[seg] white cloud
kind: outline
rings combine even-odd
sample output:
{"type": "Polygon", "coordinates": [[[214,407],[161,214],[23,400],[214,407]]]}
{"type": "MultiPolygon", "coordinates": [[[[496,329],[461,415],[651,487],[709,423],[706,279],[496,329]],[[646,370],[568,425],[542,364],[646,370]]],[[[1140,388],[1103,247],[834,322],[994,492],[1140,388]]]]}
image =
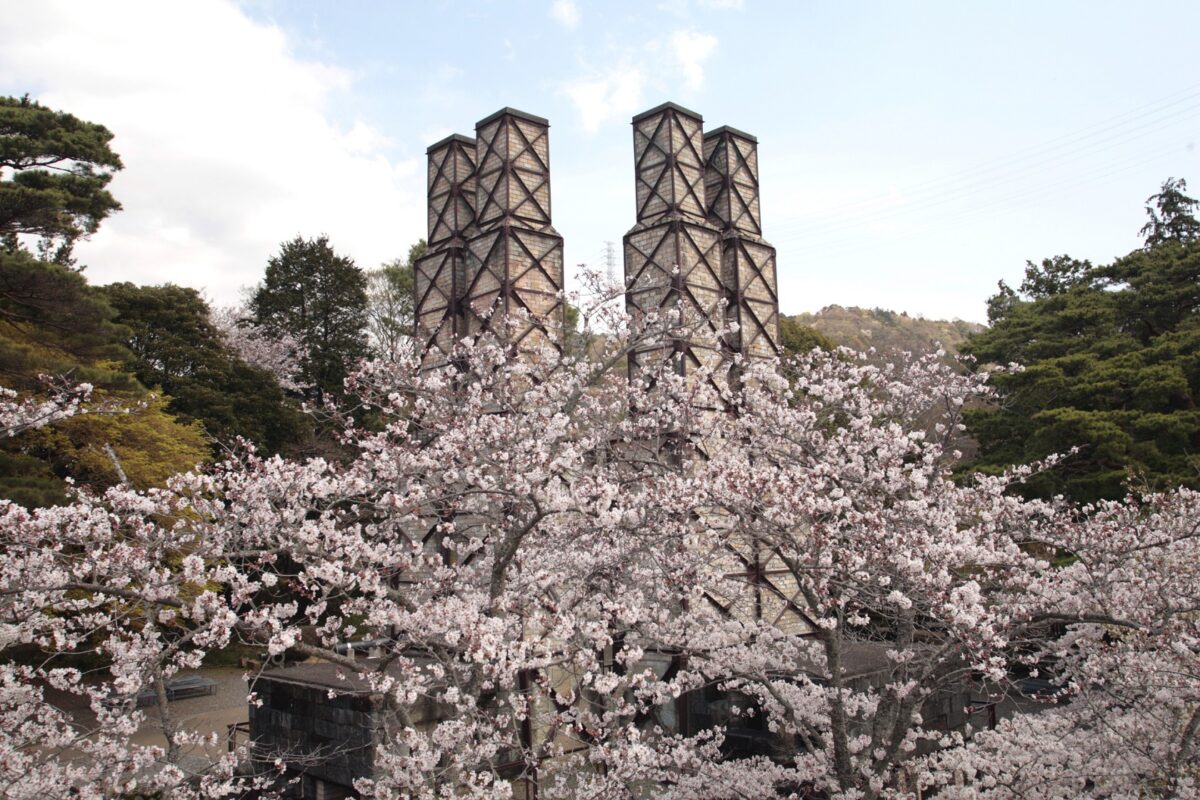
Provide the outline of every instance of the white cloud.
{"type": "Polygon", "coordinates": [[[671,34],[669,42],[669,50],[683,76],[685,87],[690,90],[697,90],[704,84],[704,64],[711,56],[719,43],[715,36],[694,31],[680,30],[671,34]]]}
{"type": "Polygon", "coordinates": [[[551,6],[550,15],[560,24],[569,29],[575,29],[579,24],[581,17],[581,13],[577,3],[573,0],[554,0],[551,6]]]}
{"type": "Polygon", "coordinates": [[[744,0],[696,0],[700,6],[718,10],[743,10],[744,6],[744,0]]]}
{"type": "Polygon", "coordinates": [[[378,129],[362,120],[355,120],[354,124],[346,133],[341,136],[341,143],[349,153],[356,155],[368,155],[387,148],[394,144],[393,140],[378,129]]]}
{"type": "Polygon", "coordinates": [[[568,82],[563,89],[578,110],[583,128],[589,132],[594,132],[605,122],[631,114],[639,110],[643,102],[644,75],[641,70],[633,67],[617,67],[597,76],[581,78],[568,82]]]}
{"type": "Polygon", "coordinates": [[[647,91],[671,97],[681,92],[695,92],[703,87],[705,64],[718,47],[717,36],[681,28],[665,36],[648,40],[637,48],[627,46],[609,51],[604,58],[605,63],[616,66],[585,69],[582,74],[560,84],[560,89],[572,102],[578,113],[581,126],[588,132],[594,132],[604,123],[643,110],[644,98],[647,91]]]}
{"type": "Polygon", "coordinates": [[[387,154],[389,139],[365,120],[341,127],[329,115],[329,99],[352,86],[351,74],[335,66],[296,59],[282,30],[255,22],[228,0],[180,4],[133,0],[115,5],[53,1],[30,4],[0,27],[0,91],[16,95],[28,91],[44,104],[105,125],[116,134],[112,145],[127,167],[113,179],[112,190],[125,209],[107,220],[92,240],[80,244],[76,251],[94,283],[125,280],[146,284],[171,282],[205,288],[216,302],[234,301],[239,287],[259,281],[267,259],[285,238],[328,233],[334,246],[367,269],[402,252],[423,231],[402,229],[403,221],[422,219],[418,160],[398,161],[387,154]]]}

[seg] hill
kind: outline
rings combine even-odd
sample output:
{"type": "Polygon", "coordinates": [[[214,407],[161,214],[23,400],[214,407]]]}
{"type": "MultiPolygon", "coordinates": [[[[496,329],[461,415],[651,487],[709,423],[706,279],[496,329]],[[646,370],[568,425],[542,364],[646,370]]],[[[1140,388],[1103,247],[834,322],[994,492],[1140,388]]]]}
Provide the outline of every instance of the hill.
{"type": "Polygon", "coordinates": [[[830,305],[815,313],[804,313],[791,316],[799,324],[811,327],[838,344],[858,350],[865,350],[871,347],[882,353],[899,351],[928,352],[939,344],[948,351],[957,352],[958,348],[969,335],[982,331],[987,326],[962,320],[930,320],[877,308],[871,309],[830,305]]]}

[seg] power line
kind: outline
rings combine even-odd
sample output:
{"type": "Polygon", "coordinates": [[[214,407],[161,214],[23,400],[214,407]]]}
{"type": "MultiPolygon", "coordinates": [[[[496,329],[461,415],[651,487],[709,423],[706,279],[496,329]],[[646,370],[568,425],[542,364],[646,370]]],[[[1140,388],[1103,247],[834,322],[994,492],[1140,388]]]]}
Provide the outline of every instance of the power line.
{"type": "MultiPolygon", "coordinates": [[[[949,177],[922,182],[909,187],[904,193],[914,199],[905,207],[912,207],[914,201],[925,206],[944,201],[968,191],[979,191],[991,185],[1013,182],[1020,175],[1065,159],[1076,159],[1131,142],[1188,120],[1200,105],[1200,88],[1191,87],[1167,98],[1141,107],[1019,153],[986,162],[949,177]],[[1058,152],[1082,142],[1079,146],[1067,152],[1058,152]],[[994,177],[980,180],[984,175],[1002,173],[994,177]]],[[[775,227],[777,239],[779,230],[833,229],[858,222],[875,208],[888,207],[889,198],[877,197],[869,200],[847,203],[832,208],[818,216],[805,219],[794,218],[792,222],[775,227]]]]}
{"type": "MultiPolygon", "coordinates": [[[[1069,180],[1033,189],[1026,189],[997,198],[950,216],[939,218],[938,223],[945,224],[983,215],[996,216],[1029,207],[1026,200],[1033,197],[1055,196],[1080,187],[1105,182],[1116,176],[1157,161],[1174,152],[1175,148],[1157,151],[1153,156],[1122,162],[1118,168],[1092,174],[1080,180],[1069,180]]],[[[819,243],[811,248],[802,244],[795,247],[793,251],[807,259],[825,256],[829,254],[848,255],[890,246],[892,242],[884,241],[861,242],[861,237],[854,238],[844,237],[842,239],[819,243]]]]}
{"type": "MultiPolygon", "coordinates": [[[[784,228],[782,237],[777,231],[772,238],[777,242],[792,241],[803,238],[821,243],[826,240],[842,238],[848,230],[859,230],[866,224],[889,220],[951,204],[969,203],[975,197],[985,198],[999,189],[1017,183],[1025,182],[1023,172],[985,183],[967,186],[936,196],[912,202],[875,213],[865,213],[854,219],[849,219],[807,232],[801,228],[784,228]]],[[[1097,153],[1081,153],[1071,157],[1068,162],[1095,158],[1097,153]]],[[[1147,131],[1126,142],[1141,138],[1164,129],[1160,128],[1153,131],[1147,131]]],[[[1048,177],[1054,173],[1046,170],[1039,170],[1040,177],[1048,177]]],[[[1029,191],[1037,192],[1037,187],[1029,187],[1029,191]]],[[[1168,152],[1157,148],[1155,152],[1168,152]]],[[[1102,167],[1113,162],[1103,162],[1102,167]]],[[[1170,149],[1174,149],[1179,145],[1172,145],[1170,149]]]]}

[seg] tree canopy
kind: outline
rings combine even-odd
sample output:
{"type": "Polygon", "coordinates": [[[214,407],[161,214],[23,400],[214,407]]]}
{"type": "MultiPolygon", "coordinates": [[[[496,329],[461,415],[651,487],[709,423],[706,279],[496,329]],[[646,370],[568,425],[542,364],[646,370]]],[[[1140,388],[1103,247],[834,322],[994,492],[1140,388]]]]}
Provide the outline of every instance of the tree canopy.
{"type": "Polygon", "coordinates": [[[939,346],[951,352],[956,352],[958,345],[971,333],[980,330],[983,326],[961,320],[930,320],[880,308],[871,309],[830,305],[814,313],[804,313],[781,318],[781,331],[786,341],[788,328],[793,325],[809,328],[836,346],[844,346],[862,352],[874,348],[882,359],[903,352],[921,353],[935,351],[939,346]]]}
{"type": "Polygon", "coordinates": [[[141,287],[126,283],[104,286],[103,293],[116,311],[116,321],[129,331],[125,343],[131,353],[133,373],[145,385],[159,388],[171,397],[166,409],[184,423],[198,422],[218,450],[231,445],[236,437],[244,438],[270,454],[278,452],[303,437],[304,417],[288,402],[277,380],[268,371],[250,366],[228,348],[219,330],[210,320],[210,309],[196,290],[172,285],[141,287]]]}
{"type": "Polygon", "coordinates": [[[675,373],[667,358],[627,382],[619,354],[664,338],[654,324],[615,316],[598,358],[583,363],[548,346],[532,361],[518,361],[494,339],[460,349],[454,375],[421,368],[418,358],[366,363],[350,386],[386,423],[341,430],[353,452],[345,462],[242,456],[178,478],[163,492],[120,490],[37,512],[0,504],[0,593],[7,634],[0,642],[0,725],[7,793],[19,796],[163,796],[215,800],[241,795],[283,797],[297,775],[349,775],[357,792],[374,797],[713,800],[812,796],[841,800],[1073,798],[1190,797],[1198,768],[1200,548],[1200,493],[1184,490],[1086,509],[1025,499],[1008,490],[1035,470],[956,483],[951,442],[965,406],[988,393],[984,376],[965,374],[935,355],[884,364],[814,349],[790,364],[795,387],[762,362],[747,365],[747,379],[728,391],[675,373]],[[161,734],[142,728],[135,700],[143,685],[160,686],[235,641],[312,661],[294,668],[250,673],[253,744],[214,748],[204,715],[174,715],[163,690],[157,700],[161,734]],[[370,738],[370,758],[349,765],[325,718],[306,715],[313,697],[335,702],[370,738]],[[383,657],[352,658],[346,643],[364,639],[383,657]],[[83,679],[76,665],[85,657],[97,666],[83,679]],[[710,413],[723,402],[739,413],[710,413]]]}
{"type": "Polygon", "coordinates": [[[370,340],[372,353],[377,357],[392,358],[399,353],[404,343],[411,338],[414,321],[414,267],[416,262],[426,250],[426,241],[422,239],[410,247],[406,257],[402,259],[398,258],[384,264],[380,268],[367,273],[367,333],[370,340]]]}
{"type": "Polygon", "coordinates": [[[64,385],[87,387],[90,413],[25,430],[0,441],[0,496],[34,507],[66,502],[66,479],[99,491],[126,479],[138,488],[151,486],[208,458],[208,449],[198,426],[179,421],[167,410],[171,398],[153,397],[128,369],[130,329],[118,323],[113,307],[72,265],[71,246],[76,240],[95,231],[102,220],[121,207],[105,187],[122,162],[109,146],[113,135],[103,126],[46,108],[28,99],[1,98],[0,103],[0,265],[0,385],[38,407],[62,395],[64,385]],[[31,252],[22,236],[36,237],[39,245],[31,252]]]}
{"type": "Polygon", "coordinates": [[[68,113],[50,110],[26,97],[20,98],[0,98],[0,167],[9,171],[0,182],[0,232],[10,250],[17,247],[18,235],[23,234],[39,237],[39,250],[56,261],[69,262],[72,244],[79,238],[95,232],[102,220],[121,207],[106,187],[114,172],[122,168],[121,158],[108,146],[114,135],[102,125],[81,120],[68,113]]]}
{"type": "Polygon", "coordinates": [[[0,385],[33,396],[46,395],[46,380],[93,386],[92,403],[112,413],[90,413],[0,441],[0,496],[35,506],[62,502],[65,478],[100,490],[122,480],[112,457],[119,459],[126,476],[135,486],[148,487],[207,458],[209,453],[202,431],[187,420],[177,420],[170,409],[171,398],[152,396],[128,367],[130,354],[125,345],[133,331],[117,321],[117,314],[103,293],[88,285],[83,275],[61,264],[36,258],[23,250],[0,252],[0,385]]]}
{"type": "Polygon", "coordinates": [[[781,317],[779,324],[781,346],[784,352],[791,355],[802,354],[817,348],[828,351],[834,350],[837,346],[831,339],[811,326],[800,323],[793,317],[781,317]]]}
{"type": "Polygon", "coordinates": [[[294,336],[302,344],[301,377],[311,388],[305,393],[319,404],[327,397],[338,398],[344,394],[343,382],[350,367],[368,353],[366,310],[367,306],[366,277],[350,258],[337,255],[325,235],[309,241],[299,236],[282,244],[279,253],[269,260],[264,279],[254,293],[250,305],[256,323],[272,334],[294,336]]]}
{"type": "Polygon", "coordinates": [[[1200,240],[1193,235],[1195,202],[1178,194],[1183,182],[1168,180],[1160,193],[1158,211],[1150,209],[1151,221],[1143,231],[1147,246],[1104,266],[1061,256],[1027,264],[1025,279],[1017,292],[1004,285],[989,301],[991,328],[972,337],[962,349],[986,364],[1021,364],[1025,369],[995,376],[1001,402],[969,414],[970,429],[981,447],[972,467],[989,473],[1078,447],[1082,450],[1054,470],[1031,479],[1024,491],[1041,497],[1061,493],[1080,501],[1122,497],[1132,484],[1160,488],[1200,485],[1200,308],[1200,240]]]}
{"type": "Polygon", "coordinates": [[[1140,232],[1145,240],[1145,248],[1149,249],[1167,242],[1187,243],[1200,238],[1200,222],[1195,218],[1196,200],[1184,194],[1187,188],[1186,180],[1170,178],[1162,184],[1161,191],[1147,198],[1146,211],[1149,219],[1140,232]]]}

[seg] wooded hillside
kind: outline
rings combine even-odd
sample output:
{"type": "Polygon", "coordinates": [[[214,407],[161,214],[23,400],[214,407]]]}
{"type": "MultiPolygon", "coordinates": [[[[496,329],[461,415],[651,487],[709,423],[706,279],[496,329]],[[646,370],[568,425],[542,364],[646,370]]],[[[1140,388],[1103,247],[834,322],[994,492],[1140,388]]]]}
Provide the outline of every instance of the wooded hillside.
{"type": "Polygon", "coordinates": [[[939,344],[949,352],[957,352],[959,346],[969,335],[985,330],[985,325],[961,320],[931,320],[877,308],[871,309],[830,305],[815,313],[804,313],[791,316],[799,324],[811,327],[840,345],[863,351],[872,347],[881,352],[907,351],[916,353],[934,350],[939,344]]]}

